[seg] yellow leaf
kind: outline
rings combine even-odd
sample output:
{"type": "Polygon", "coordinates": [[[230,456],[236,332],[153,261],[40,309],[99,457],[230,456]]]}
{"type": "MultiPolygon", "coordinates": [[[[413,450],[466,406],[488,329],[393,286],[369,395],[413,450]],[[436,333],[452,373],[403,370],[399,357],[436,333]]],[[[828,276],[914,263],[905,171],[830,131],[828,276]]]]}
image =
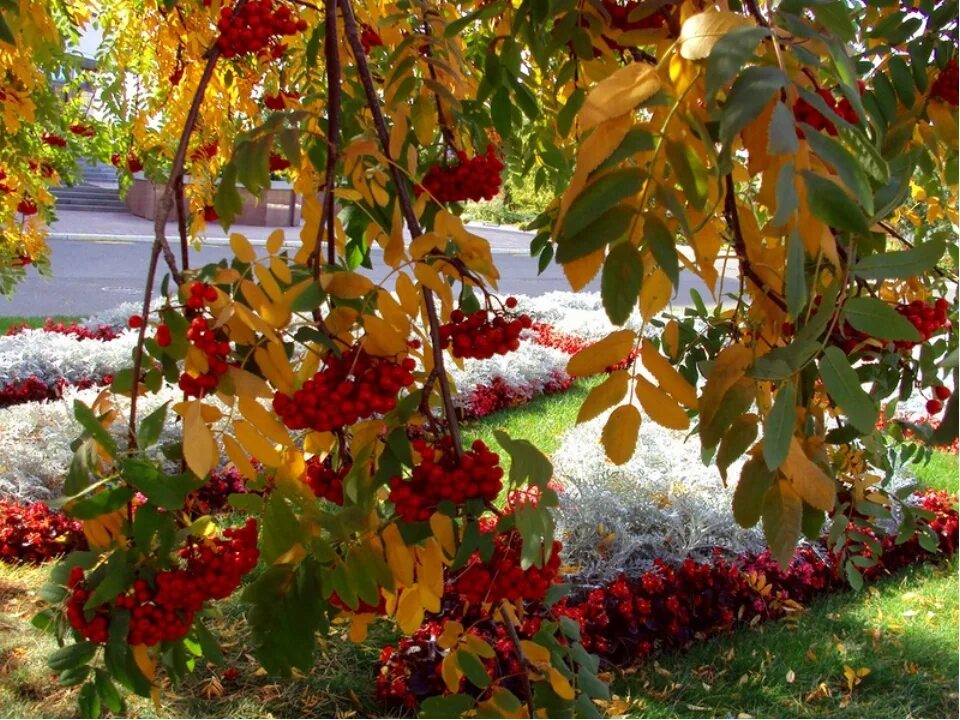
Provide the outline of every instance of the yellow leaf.
{"type": "Polygon", "coordinates": [[[247,480],[255,480],[257,477],[257,472],[249,460],[247,453],[237,441],[235,438],[229,435],[223,435],[223,442],[227,455],[239,473],[247,480]]]}
{"type": "Polygon", "coordinates": [[[671,395],[674,399],[689,408],[695,408],[697,404],[696,390],[659,352],[649,339],[643,339],[641,347],[641,359],[644,365],[657,380],[661,388],[671,395]]]}
{"type": "Polygon", "coordinates": [[[236,258],[242,263],[252,263],[256,258],[256,254],[253,247],[244,235],[237,233],[232,233],[229,238],[229,244],[236,258]]]}
{"type": "Polygon", "coordinates": [[[280,374],[286,386],[291,387],[295,385],[295,376],[283,344],[279,340],[268,342],[266,349],[269,356],[274,366],[280,374]]]}
{"type": "Polygon", "coordinates": [[[563,270],[571,287],[575,291],[579,291],[589,283],[596,275],[603,264],[605,252],[602,248],[590,254],[562,265],[563,270]]]}
{"type": "Polygon", "coordinates": [[[641,416],[638,409],[634,405],[627,404],[619,407],[611,413],[602,431],[601,438],[608,459],[615,464],[621,465],[627,462],[634,454],[641,422],[641,416]]]}
{"type": "Polygon", "coordinates": [[[576,422],[580,423],[587,422],[621,401],[628,391],[629,375],[626,370],[618,370],[611,374],[604,382],[592,389],[583,403],[579,411],[576,422]]]}
{"type": "Polygon", "coordinates": [[[405,336],[398,332],[386,321],[378,316],[363,315],[363,324],[366,333],[363,342],[364,350],[371,355],[384,357],[398,355],[405,352],[407,348],[405,336]]]}
{"type": "Polygon", "coordinates": [[[457,551],[456,534],[456,529],[452,518],[440,512],[434,512],[431,516],[429,522],[432,533],[437,540],[447,556],[451,558],[455,556],[457,551]]]}
{"type": "Polygon", "coordinates": [[[702,429],[708,427],[720,406],[727,391],[743,377],[747,369],[753,361],[753,352],[745,346],[740,344],[734,344],[723,349],[714,361],[713,366],[708,377],[699,401],[700,411],[700,424],[702,429]]]}
{"type": "Polygon", "coordinates": [[[290,444],[290,437],[286,428],[266,409],[255,399],[242,397],[239,400],[239,409],[242,415],[261,432],[276,443],[285,446],[290,444]]]}
{"type": "Polygon", "coordinates": [[[236,420],[233,424],[234,432],[238,440],[248,452],[252,456],[261,463],[271,468],[278,468],[282,463],[282,457],[273,445],[250,424],[243,420],[236,420]]]}
{"type": "Polygon", "coordinates": [[[126,519],[126,511],[124,507],[93,519],[81,521],[84,534],[90,547],[96,549],[105,549],[111,546],[116,542],[122,541],[124,537],[122,530],[126,519]]]}
{"type": "Polygon", "coordinates": [[[443,649],[449,649],[455,646],[459,641],[464,632],[464,626],[458,622],[447,620],[444,625],[443,630],[437,641],[438,646],[443,649]]]}
{"type": "Polygon", "coordinates": [[[571,376],[578,377],[596,374],[626,359],[633,348],[636,337],[634,331],[625,329],[614,332],[596,343],[581,350],[572,356],[567,366],[567,371],[571,376]]]}
{"type": "Polygon", "coordinates": [[[445,306],[449,307],[452,303],[452,291],[450,285],[442,278],[434,267],[423,263],[417,263],[414,269],[415,276],[420,282],[424,286],[436,293],[445,306]]]}
{"type": "Polygon", "coordinates": [[[791,482],[795,490],[808,505],[824,511],[833,510],[835,498],[835,483],[818,465],[808,458],[803,449],[798,438],[792,437],[787,456],[781,468],[782,472],[791,482]]]}
{"type": "Polygon", "coordinates": [[[271,232],[266,241],[266,250],[272,255],[278,254],[284,242],[284,231],[280,227],[271,232]]]}
{"type": "Polygon", "coordinates": [[[526,658],[534,665],[541,668],[550,664],[551,660],[551,654],[549,649],[530,640],[521,640],[521,647],[526,658]]]}
{"type": "Polygon", "coordinates": [[[274,387],[278,390],[288,395],[292,394],[294,390],[294,386],[276,366],[267,350],[263,346],[255,348],[254,355],[257,365],[274,387]]]}
{"type": "Polygon", "coordinates": [[[227,372],[228,377],[233,386],[233,394],[242,397],[246,397],[253,398],[257,397],[264,398],[272,398],[274,394],[264,380],[250,372],[234,366],[229,366],[227,372]]]}
{"type": "Polygon", "coordinates": [[[648,320],[665,308],[673,295],[673,286],[667,274],[661,268],[657,268],[644,279],[641,288],[639,304],[641,314],[644,319],[648,320]]]}
{"type": "Polygon", "coordinates": [[[187,465],[198,477],[203,478],[215,467],[218,459],[217,447],[211,431],[203,419],[200,400],[189,403],[183,418],[184,422],[183,431],[183,453],[187,465]]]}
{"type": "Polygon", "coordinates": [[[386,290],[380,289],[377,294],[377,309],[381,317],[397,330],[405,333],[409,333],[410,319],[401,304],[386,290]]]}
{"type": "Polygon", "coordinates": [[[579,114],[580,125],[582,130],[590,129],[607,120],[629,112],[654,95],[661,87],[660,79],[655,69],[646,63],[634,62],[614,72],[590,91],[579,114]]]}
{"type": "Polygon", "coordinates": [[[563,700],[572,700],[576,697],[574,690],[567,678],[555,667],[550,667],[548,670],[548,676],[551,687],[556,694],[563,700]]]}
{"type": "Polygon", "coordinates": [[[391,572],[399,585],[408,586],[414,584],[414,570],[415,564],[413,552],[408,548],[395,524],[390,524],[384,530],[382,535],[385,546],[386,558],[391,572]]]}
{"type": "Polygon", "coordinates": [[[337,306],[326,316],[325,321],[328,329],[333,336],[339,336],[351,331],[359,315],[358,311],[353,308],[342,306],[337,306]]]}
{"type": "Polygon", "coordinates": [[[448,654],[443,660],[441,666],[441,675],[444,682],[450,692],[455,693],[459,692],[461,680],[464,673],[460,670],[455,651],[448,654]]]}
{"type": "Polygon", "coordinates": [[[284,299],[284,294],[269,269],[262,265],[255,265],[254,272],[263,288],[273,303],[283,304],[284,299]]]}
{"type": "Polygon", "coordinates": [[[151,655],[147,646],[142,644],[132,646],[132,653],[136,664],[145,678],[147,679],[151,686],[151,699],[153,700],[155,707],[159,708],[160,690],[155,681],[156,660],[151,655]]]}
{"type": "Polygon", "coordinates": [[[401,631],[408,635],[412,634],[421,626],[424,616],[424,609],[420,601],[420,594],[417,586],[413,585],[402,590],[397,604],[396,619],[401,631]]]}
{"type": "Polygon", "coordinates": [[[367,636],[369,625],[377,619],[376,615],[372,613],[359,613],[351,616],[351,621],[348,636],[352,642],[358,644],[364,642],[367,636]]]}
{"type": "Polygon", "coordinates": [[[751,19],[742,15],[728,11],[708,11],[691,16],[683,23],[679,37],[680,53],[683,58],[690,60],[701,60],[707,58],[718,40],[737,27],[755,24],[751,19]]]}
{"type": "Polygon", "coordinates": [[[469,651],[482,658],[490,659],[496,657],[496,651],[485,641],[479,636],[471,634],[466,634],[463,639],[464,644],[469,651]]]}
{"type": "Polygon", "coordinates": [[[412,318],[416,318],[418,314],[420,306],[420,295],[417,291],[416,287],[410,278],[406,273],[399,273],[396,282],[396,293],[401,306],[407,315],[412,318]]]}
{"type": "Polygon", "coordinates": [[[586,176],[602,164],[622,142],[626,135],[633,126],[633,119],[628,115],[622,115],[603,122],[596,126],[587,138],[581,142],[577,156],[576,173],[586,176]]]}
{"type": "Polygon", "coordinates": [[[675,319],[669,321],[665,327],[662,336],[664,349],[672,360],[676,360],[678,356],[679,346],[679,327],[678,323],[675,319]]]}
{"type": "Polygon", "coordinates": [[[439,544],[434,538],[427,540],[423,547],[417,549],[418,564],[417,571],[417,584],[420,589],[421,602],[426,610],[433,613],[441,612],[441,600],[444,590],[444,570],[442,552],[439,544]]]}
{"type": "Polygon", "coordinates": [[[686,430],[689,426],[689,418],[675,399],[660,388],[654,385],[641,376],[637,376],[635,393],[644,410],[653,421],[664,427],[677,430],[686,430]]]}
{"type": "Polygon", "coordinates": [[[321,279],[321,283],[324,290],[333,296],[345,299],[354,299],[361,298],[374,287],[373,282],[368,278],[355,272],[343,271],[321,279]]]}

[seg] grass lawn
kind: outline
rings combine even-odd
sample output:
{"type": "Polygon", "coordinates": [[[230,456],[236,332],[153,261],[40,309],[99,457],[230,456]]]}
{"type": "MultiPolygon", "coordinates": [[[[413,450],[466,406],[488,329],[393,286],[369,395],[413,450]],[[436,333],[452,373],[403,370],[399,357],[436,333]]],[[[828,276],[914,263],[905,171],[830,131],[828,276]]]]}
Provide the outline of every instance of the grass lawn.
{"type": "Polygon", "coordinates": [[[44,326],[47,317],[51,317],[54,322],[63,322],[67,324],[83,319],[79,316],[74,316],[56,315],[54,316],[0,316],[0,334],[4,334],[10,327],[25,323],[30,327],[35,328],[39,328],[44,326]]]}
{"type": "MultiPolygon", "coordinates": [[[[955,560],[938,567],[919,567],[876,584],[862,592],[827,595],[790,620],[738,631],[623,674],[611,674],[615,698],[609,709],[615,715],[673,717],[736,716],[743,712],[756,717],[801,716],[888,717],[916,716],[957,717],[958,564],[955,560]],[[844,665],[871,670],[851,692],[844,677],[844,665]]],[[[397,638],[388,626],[373,627],[366,643],[356,647],[339,631],[326,640],[315,668],[290,680],[266,676],[246,651],[245,625],[236,602],[226,601],[217,605],[223,616],[214,624],[228,663],[224,668],[200,667],[176,690],[164,691],[162,717],[252,717],[384,716],[374,697],[379,649],[397,638]],[[237,670],[235,679],[223,676],[228,666],[237,670]]],[[[35,594],[46,576],[47,568],[0,566],[0,717],[71,716],[75,713],[75,690],[62,688],[44,663],[55,644],[29,626],[29,619],[41,605],[35,594]]],[[[481,438],[498,451],[492,432],[499,427],[515,438],[527,438],[548,454],[556,449],[560,434],[573,426],[579,406],[595,381],[578,381],[568,393],[545,397],[465,425],[465,438],[481,438]]],[[[939,453],[916,473],[927,484],[957,492],[957,458],[939,453]]],[[[149,701],[129,696],[129,715],[146,717],[157,715],[149,701]]]]}

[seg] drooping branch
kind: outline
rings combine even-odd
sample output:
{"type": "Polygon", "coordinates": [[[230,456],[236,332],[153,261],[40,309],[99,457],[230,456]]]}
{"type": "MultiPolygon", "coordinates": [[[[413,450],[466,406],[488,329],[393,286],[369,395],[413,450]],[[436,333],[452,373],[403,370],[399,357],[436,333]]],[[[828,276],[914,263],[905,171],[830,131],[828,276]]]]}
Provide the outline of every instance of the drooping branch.
{"type": "Polygon", "coordinates": [[[786,303],[779,293],[768,287],[752,266],[748,256],[739,217],[739,211],[737,207],[735,189],[732,175],[728,174],[725,177],[725,196],[724,211],[727,223],[731,231],[742,274],[749,279],[778,307],[785,312],[787,311],[786,303]]]}
{"type": "Polygon", "coordinates": [[[517,631],[509,613],[509,605],[505,599],[501,604],[499,609],[502,622],[510,638],[521,665],[521,683],[530,718],[536,717],[536,710],[533,698],[532,689],[530,685],[527,669],[531,664],[526,656],[517,631]]]}
{"type": "MultiPolygon", "coordinates": [[[[413,239],[424,233],[415,212],[407,183],[390,154],[389,133],[361,40],[358,26],[350,0],[339,0],[343,15],[345,33],[355,58],[358,72],[373,119],[377,134],[397,192],[397,199],[405,222],[413,239]]],[[[422,287],[428,321],[434,366],[443,369],[444,363],[440,334],[440,323],[433,292],[428,288],[422,287]]],[[[457,456],[462,455],[462,441],[451,390],[446,373],[441,371],[438,377],[449,431],[457,456]]]]}
{"type": "MultiPolygon", "coordinates": [[[[433,56],[432,41],[432,34],[429,15],[432,11],[422,2],[420,2],[424,17],[423,28],[424,34],[428,41],[426,45],[427,65],[428,72],[432,81],[439,82],[435,67],[430,60],[433,56]]],[[[434,96],[439,126],[444,140],[451,150],[457,150],[456,139],[454,135],[442,106],[440,95],[434,90],[434,96]]]]}

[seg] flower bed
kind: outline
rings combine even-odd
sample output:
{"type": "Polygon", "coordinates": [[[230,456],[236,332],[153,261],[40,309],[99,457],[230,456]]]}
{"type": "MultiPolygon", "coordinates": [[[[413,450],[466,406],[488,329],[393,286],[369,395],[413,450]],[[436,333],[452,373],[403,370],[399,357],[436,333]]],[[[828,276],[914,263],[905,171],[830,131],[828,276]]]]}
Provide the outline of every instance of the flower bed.
{"type": "MultiPolygon", "coordinates": [[[[549,612],[541,607],[530,607],[517,632],[522,640],[533,637],[547,620],[562,619],[561,626],[570,641],[578,641],[603,661],[625,669],[655,653],[683,647],[734,628],[784,616],[799,609],[819,594],[848,587],[836,557],[817,546],[801,547],[786,570],[780,568],[768,552],[748,553],[730,561],[719,552],[705,562],[689,558],[677,564],[658,559],[649,570],[635,576],[621,575],[598,587],[577,593],[555,605],[549,612]]],[[[388,706],[414,708],[423,698],[449,693],[441,674],[441,665],[446,653],[438,642],[446,621],[457,621],[494,648],[495,656],[483,661],[490,676],[503,678],[523,672],[513,646],[503,627],[480,615],[477,608],[462,606],[449,582],[441,615],[430,617],[416,633],[383,650],[377,685],[378,698],[388,706]]],[[[873,580],[911,564],[933,561],[956,552],[958,541],[958,517],[954,498],[943,492],[931,492],[915,497],[918,504],[935,515],[930,524],[940,542],[937,553],[923,549],[915,537],[897,546],[894,535],[882,537],[884,552],[880,562],[865,571],[866,580],[873,580]]],[[[462,692],[481,693],[464,679],[462,692]]]]}
{"type": "Polygon", "coordinates": [[[0,500],[0,561],[8,563],[41,563],[76,549],[83,549],[86,545],[80,521],[69,519],[64,513],[51,510],[43,501],[26,505],[15,502],[0,500]]]}

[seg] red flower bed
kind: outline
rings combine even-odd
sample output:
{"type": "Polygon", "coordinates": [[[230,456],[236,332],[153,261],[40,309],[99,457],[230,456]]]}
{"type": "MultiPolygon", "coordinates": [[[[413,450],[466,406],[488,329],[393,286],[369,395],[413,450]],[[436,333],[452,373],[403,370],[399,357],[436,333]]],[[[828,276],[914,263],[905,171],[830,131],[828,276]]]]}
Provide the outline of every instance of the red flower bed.
{"type": "MultiPolygon", "coordinates": [[[[45,332],[75,336],[79,340],[90,339],[104,341],[114,340],[120,336],[120,331],[108,325],[101,325],[94,329],[72,322],[68,324],[61,322],[54,322],[51,318],[47,318],[43,327],[39,329],[45,332]]],[[[31,328],[25,323],[10,325],[5,334],[9,336],[18,335],[31,328]]]]}
{"type": "Polygon", "coordinates": [[[533,341],[543,346],[555,348],[572,355],[589,345],[589,342],[577,336],[558,331],[549,324],[534,322],[530,329],[533,341]]]}
{"type": "Polygon", "coordinates": [[[62,398],[65,389],[69,387],[80,389],[86,389],[91,387],[109,385],[112,381],[112,375],[106,375],[99,379],[83,378],[74,382],[69,381],[63,378],[58,378],[53,384],[49,385],[36,376],[32,376],[0,386],[0,408],[29,402],[48,401],[62,398]]]}
{"type": "MultiPolygon", "coordinates": [[[[566,598],[552,608],[552,615],[576,620],[583,646],[611,664],[627,667],[656,652],[680,648],[741,625],[777,618],[801,607],[819,594],[847,587],[837,556],[807,545],[799,549],[789,567],[784,571],[767,551],[730,561],[717,554],[711,563],[689,559],[676,567],[659,560],[652,569],[635,579],[622,576],[607,585],[566,598]]],[[[411,708],[428,696],[447,693],[439,670],[444,654],[436,642],[446,620],[456,620],[489,642],[497,652],[497,657],[484,661],[490,675],[503,677],[520,672],[515,652],[503,629],[481,616],[476,606],[463,606],[450,582],[445,595],[442,614],[429,619],[413,636],[400,640],[396,648],[387,646],[381,655],[381,670],[377,682],[377,697],[387,705],[411,708]]],[[[897,546],[893,535],[881,538],[884,551],[879,563],[863,570],[865,580],[873,580],[913,564],[955,554],[958,544],[958,517],[955,498],[943,492],[928,492],[920,496],[920,506],[936,516],[929,523],[940,541],[937,554],[924,550],[915,537],[897,546]]],[[[542,608],[530,607],[519,632],[521,638],[531,638],[547,615],[542,608]]]]}
{"type": "Polygon", "coordinates": [[[83,549],[86,543],[80,522],[68,518],[64,513],[51,510],[43,501],[27,505],[0,499],[0,561],[11,563],[41,563],[76,549],[83,549]]]}
{"type": "MultiPolygon", "coordinates": [[[[480,385],[476,386],[471,396],[467,399],[461,415],[463,419],[474,419],[484,417],[492,413],[505,408],[521,405],[530,401],[531,397],[538,393],[525,391],[520,388],[510,386],[501,377],[496,377],[487,385],[480,385]]],[[[540,394],[548,395],[565,391],[572,385],[573,378],[560,371],[554,375],[544,384],[540,394]]]]}

